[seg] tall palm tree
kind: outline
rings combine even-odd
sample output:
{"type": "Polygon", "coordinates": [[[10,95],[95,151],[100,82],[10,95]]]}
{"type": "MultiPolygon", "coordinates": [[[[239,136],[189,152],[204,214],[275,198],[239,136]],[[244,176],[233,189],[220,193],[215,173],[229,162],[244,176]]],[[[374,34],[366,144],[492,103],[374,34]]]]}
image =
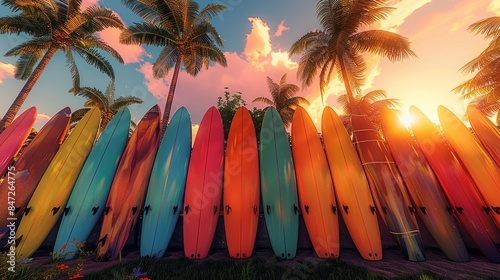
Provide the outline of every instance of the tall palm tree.
{"type": "Polygon", "coordinates": [[[378,130],[380,127],[381,111],[382,107],[386,107],[394,109],[395,107],[399,106],[399,99],[387,98],[386,92],[382,90],[375,90],[369,92],[364,95],[359,94],[354,96],[355,103],[350,102],[346,94],[342,95],[337,98],[337,102],[341,107],[344,113],[345,114],[340,116],[348,132],[351,133],[352,131],[351,115],[355,113],[366,115],[378,130]]]}
{"type": "Polygon", "coordinates": [[[474,33],[484,35],[486,39],[491,40],[488,46],[475,58],[462,67],[461,70],[465,72],[472,73],[477,72],[474,76],[453,89],[456,93],[461,94],[462,98],[468,100],[472,100],[472,103],[481,103],[477,107],[484,113],[489,116],[497,115],[497,125],[500,125],[500,43],[500,16],[496,16],[481,20],[469,26],[469,30],[474,33]]]}
{"type": "Polygon", "coordinates": [[[319,83],[322,94],[335,72],[345,85],[348,101],[355,104],[355,95],[359,93],[365,79],[366,62],[362,54],[366,52],[386,57],[393,62],[410,57],[416,57],[415,53],[410,49],[410,44],[407,38],[389,31],[382,30],[366,29],[372,24],[388,17],[394,8],[384,6],[387,0],[320,0],[317,4],[317,16],[323,29],[309,32],[293,44],[290,50],[290,55],[302,54],[299,64],[297,75],[302,82],[304,86],[310,86],[314,81],[319,71],[319,83]]]}
{"type": "Polygon", "coordinates": [[[112,66],[108,60],[100,54],[100,50],[106,52],[122,63],[124,62],[118,52],[97,37],[95,33],[111,27],[116,28],[124,27],[119,17],[110,10],[97,6],[91,6],[81,11],[82,0],[2,0],[2,4],[8,7],[17,14],[0,18],[0,34],[16,34],[25,33],[32,38],[16,46],[7,52],[5,56],[19,56],[16,66],[15,78],[27,81],[3,118],[0,122],[0,132],[11,123],[35,84],[53,56],[59,49],[66,54],[66,61],[69,66],[75,92],[79,90],[80,77],[73,55],[75,53],[82,57],[87,63],[94,66],[100,71],[114,79],[114,72],[112,66]]]}
{"type": "Polygon", "coordinates": [[[196,76],[204,66],[207,70],[211,61],[226,67],[227,63],[224,53],[219,49],[224,45],[215,27],[211,24],[210,19],[227,8],[221,4],[210,4],[200,10],[197,2],[189,0],[153,0],[147,1],[121,0],[127,7],[145,21],[141,23],[136,23],[123,31],[120,37],[120,41],[125,44],[150,45],[163,47],[153,65],[154,76],[158,78],[166,76],[170,69],[174,68],[164,111],[161,136],[165,130],[169,118],[177,82],[182,65],[184,70],[192,76],[196,76]]]}
{"type": "Polygon", "coordinates": [[[303,97],[295,96],[299,90],[298,86],[294,84],[290,84],[286,83],[286,74],[284,74],[280,80],[279,84],[275,83],[270,77],[267,77],[267,82],[269,90],[271,94],[271,99],[264,97],[260,97],[256,98],[251,102],[261,102],[271,106],[275,107],[280,115],[285,126],[288,128],[291,123],[293,118],[293,114],[297,106],[302,103],[308,105],[309,105],[309,101],[303,97]]]}
{"type": "Polygon", "coordinates": [[[132,96],[114,98],[115,87],[113,80],[108,86],[105,93],[102,93],[99,89],[87,87],[82,87],[76,95],[84,97],[88,100],[84,104],[85,108],[79,109],[74,112],[71,117],[70,124],[73,125],[77,123],[92,107],[98,107],[101,113],[101,122],[100,129],[103,130],[118,111],[123,108],[135,104],[140,104],[144,102],[140,98],[132,96]]]}

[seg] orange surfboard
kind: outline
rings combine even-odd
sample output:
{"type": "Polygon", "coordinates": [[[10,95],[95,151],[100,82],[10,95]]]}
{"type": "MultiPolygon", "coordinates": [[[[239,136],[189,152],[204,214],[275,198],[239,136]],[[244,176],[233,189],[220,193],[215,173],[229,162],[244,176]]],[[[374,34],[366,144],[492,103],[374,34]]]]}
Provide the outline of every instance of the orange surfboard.
{"type": "Polygon", "coordinates": [[[96,259],[104,259],[115,259],[123,248],[139,216],[145,196],[153,163],[155,158],[158,142],[160,130],[160,110],[157,104],[146,113],[137,126],[126,147],[123,153],[118,166],[112,183],[104,210],[104,216],[97,247],[96,259]]]}
{"type": "Polygon", "coordinates": [[[318,257],[323,258],[335,258],[339,257],[340,249],[340,238],[337,206],[333,184],[328,166],[328,163],[317,131],[312,120],[308,114],[300,105],[295,111],[292,122],[292,151],[297,179],[298,193],[301,210],[309,236],[318,257]]]}
{"type": "Polygon", "coordinates": [[[347,132],[340,118],[331,107],[324,107],[322,118],[322,132],[326,155],[328,160],[331,175],[333,179],[338,204],[344,221],[351,237],[358,251],[365,260],[382,260],[382,245],[379,226],[374,203],[367,179],[357,153],[347,132]]]}
{"type": "Polygon", "coordinates": [[[259,169],[259,161],[256,135],[253,122],[249,111],[244,107],[240,107],[235,114],[232,120],[227,141],[226,154],[224,166],[224,189],[223,187],[224,222],[227,245],[230,257],[238,259],[249,258],[252,254],[255,242],[257,232],[259,212],[260,194],[259,169]]]}
{"type": "Polygon", "coordinates": [[[494,125],[494,123],[484,115],[478,109],[471,105],[469,105],[467,109],[467,114],[471,125],[477,137],[481,143],[490,155],[495,162],[500,166],[500,129],[494,125]]]}
{"type": "Polygon", "coordinates": [[[496,164],[467,127],[458,117],[444,106],[438,106],[438,114],[446,139],[461,161],[467,170],[487,204],[492,210],[491,214],[498,228],[500,228],[500,167],[496,164]]]}

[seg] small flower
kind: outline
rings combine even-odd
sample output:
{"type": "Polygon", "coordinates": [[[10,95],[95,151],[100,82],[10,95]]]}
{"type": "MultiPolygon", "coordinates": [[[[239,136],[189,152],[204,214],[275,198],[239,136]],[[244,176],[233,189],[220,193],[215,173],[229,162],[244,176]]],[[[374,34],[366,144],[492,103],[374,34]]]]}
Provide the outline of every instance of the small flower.
{"type": "Polygon", "coordinates": [[[72,276],[69,277],[70,280],[73,279],[84,278],[84,275],[83,275],[79,273],[77,274],[76,274],[72,276]]]}
{"type": "Polygon", "coordinates": [[[69,266],[65,264],[62,264],[55,266],[61,270],[64,270],[69,268],[69,266]]]}
{"type": "Polygon", "coordinates": [[[131,276],[136,277],[146,276],[148,274],[145,272],[141,272],[140,267],[136,267],[134,268],[133,269],[133,273],[132,271],[131,276]]]}
{"type": "Polygon", "coordinates": [[[150,278],[146,277],[142,277],[138,280],[152,280],[150,278]]]}
{"type": "Polygon", "coordinates": [[[29,263],[34,259],[32,258],[23,258],[19,260],[19,262],[25,264],[29,263]]]}

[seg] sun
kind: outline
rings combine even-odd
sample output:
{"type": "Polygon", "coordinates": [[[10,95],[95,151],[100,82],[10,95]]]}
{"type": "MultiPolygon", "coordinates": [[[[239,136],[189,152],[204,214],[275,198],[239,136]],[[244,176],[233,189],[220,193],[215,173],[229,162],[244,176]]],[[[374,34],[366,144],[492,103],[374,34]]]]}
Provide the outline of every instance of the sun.
{"type": "Polygon", "coordinates": [[[399,117],[401,121],[406,128],[409,128],[411,126],[413,119],[412,115],[410,114],[408,110],[407,110],[403,112],[399,117]]]}

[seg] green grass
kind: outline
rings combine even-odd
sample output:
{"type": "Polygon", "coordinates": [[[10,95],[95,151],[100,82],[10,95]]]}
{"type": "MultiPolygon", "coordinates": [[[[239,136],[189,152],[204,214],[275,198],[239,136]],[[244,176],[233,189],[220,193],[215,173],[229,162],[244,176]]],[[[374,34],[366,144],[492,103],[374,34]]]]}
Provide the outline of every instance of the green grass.
{"type": "MultiPolygon", "coordinates": [[[[382,275],[369,271],[365,268],[353,266],[339,260],[320,260],[312,258],[303,260],[299,262],[286,262],[280,261],[275,258],[255,258],[247,260],[233,260],[229,259],[194,261],[185,258],[169,259],[156,259],[143,258],[132,261],[126,262],[92,273],[84,273],[84,279],[141,279],[141,276],[134,277],[132,274],[135,269],[139,269],[141,273],[148,273],[142,277],[153,279],[241,279],[245,280],[260,279],[367,279],[372,280],[383,279],[390,279],[382,275]]],[[[20,279],[24,280],[37,279],[65,279],[79,272],[73,268],[62,271],[57,268],[58,262],[44,264],[40,267],[29,264],[16,264],[16,273],[7,272],[7,266],[3,260],[5,256],[2,256],[0,279],[20,279]]],[[[447,279],[430,272],[422,271],[416,274],[400,276],[396,279],[408,279],[430,280],[447,279]]],[[[86,262],[92,262],[91,257],[85,260],[80,264],[84,267],[86,262]]]]}

